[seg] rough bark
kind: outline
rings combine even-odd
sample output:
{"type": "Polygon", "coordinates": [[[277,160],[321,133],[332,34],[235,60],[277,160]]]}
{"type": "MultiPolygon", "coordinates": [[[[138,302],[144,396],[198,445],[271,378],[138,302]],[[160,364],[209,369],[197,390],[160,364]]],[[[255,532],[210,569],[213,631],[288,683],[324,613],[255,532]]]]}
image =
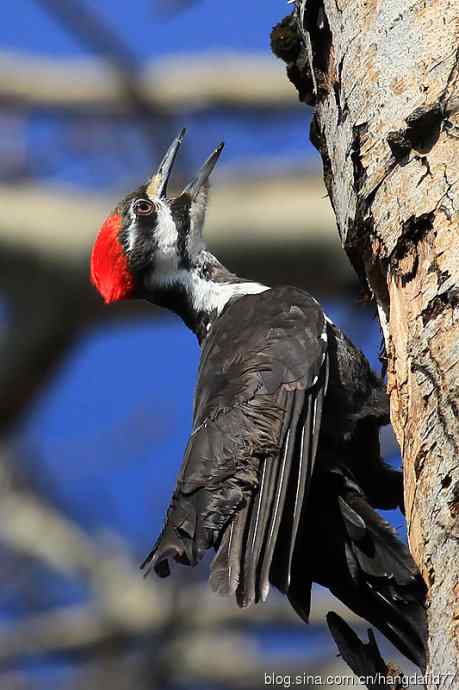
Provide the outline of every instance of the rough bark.
{"type": "Polygon", "coordinates": [[[273,32],[273,50],[288,62],[288,75],[299,90],[300,98],[316,108],[311,135],[322,156],[325,179],[343,245],[357,271],[376,301],[386,345],[392,422],[402,451],[405,479],[405,497],[410,546],[428,586],[429,672],[441,675],[427,687],[458,687],[450,679],[458,672],[459,646],[459,521],[459,201],[457,187],[459,180],[459,4],[454,0],[298,0],[293,18],[282,23],[273,32]],[[295,46],[293,35],[297,28],[300,39],[295,46]]]}

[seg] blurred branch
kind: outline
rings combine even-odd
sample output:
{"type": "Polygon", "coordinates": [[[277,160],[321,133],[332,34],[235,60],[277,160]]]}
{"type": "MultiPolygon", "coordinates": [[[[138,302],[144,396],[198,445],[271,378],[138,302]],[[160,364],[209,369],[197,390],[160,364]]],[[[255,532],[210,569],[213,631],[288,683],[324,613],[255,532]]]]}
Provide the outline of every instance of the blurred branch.
{"type": "MultiPolygon", "coordinates": [[[[339,676],[339,670],[328,658],[321,660],[308,660],[307,667],[298,657],[270,656],[269,660],[260,655],[251,638],[246,634],[227,632],[221,634],[222,629],[212,630],[190,626],[162,651],[156,646],[154,675],[149,675],[149,688],[160,686],[153,677],[166,675],[170,685],[221,685],[232,688],[256,688],[264,686],[265,673],[293,678],[305,675],[326,678],[333,675],[339,676]]],[[[20,660],[34,656],[61,655],[78,657],[79,661],[114,653],[120,658],[136,644],[149,647],[152,643],[151,633],[135,639],[124,629],[117,629],[102,620],[96,609],[89,607],[69,607],[65,609],[29,618],[16,625],[12,631],[0,633],[0,666],[11,666],[20,660]]]]}
{"type": "MultiPolygon", "coordinates": [[[[336,246],[336,254],[341,250],[335,236],[332,211],[328,200],[324,198],[322,182],[317,177],[287,176],[280,178],[249,178],[242,176],[212,189],[206,229],[207,240],[217,251],[237,245],[260,245],[264,243],[284,245],[286,241],[330,243],[331,250],[336,246]]],[[[61,189],[35,185],[0,186],[0,242],[18,248],[33,250],[37,255],[75,262],[88,257],[90,247],[101,223],[114,206],[116,199],[75,190],[66,192],[61,189]]]]}
{"type": "MultiPolygon", "coordinates": [[[[207,584],[188,586],[177,592],[169,583],[156,584],[154,580],[143,578],[138,568],[121,548],[111,550],[85,533],[73,522],[33,494],[30,490],[18,487],[7,458],[4,453],[0,469],[0,541],[12,550],[45,563],[51,568],[84,581],[92,592],[94,604],[61,609],[33,616],[0,632],[0,661],[4,663],[34,654],[79,653],[93,653],[114,644],[157,634],[169,623],[172,609],[180,621],[180,634],[188,634],[190,630],[206,635],[209,628],[224,626],[304,626],[303,622],[293,613],[281,597],[272,596],[270,605],[256,607],[250,612],[238,610],[233,600],[221,598],[211,592],[207,584]]],[[[325,613],[330,606],[330,597],[321,597],[314,607],[311,619],[312,624],[323,625],[325,613]]],[[[341,613],[355,622],[359,620],[338,604],[341,613]]]]}
{"type": "MultiPolygon", "coordinates": [[[[136,650],[146,662],[154,646],[154,665],[135,687],[164,687],[164,677],[170,686],[197,684],[256,690],[266,684],[265,675],[281,677],[291,681],[295,678],[337,678],[336,686],[327,680],[329,688],[340,687],[341,669],[327,659],[316,661],[308,659],[307,667],[295,657],[264,657],[254,645],[251,633],[259,625],[263,630],[306,629],[303,622],[293,612],[283,596],[273,594],[268,604],[254,607],[249,611],[239,609],[231,598],[223,598],[211,592],[206,582],[176,587],[176,583],[144,579],[119,540],[115,549],[83,532],[75,523],[47,504],[22,483],[12,460],[5,451],[0,458],[0,541],[10,549],[31,559],[36,559],[71,578],[77,578],[87,584],[92,594],[90,603],[65,607],[27,616],[0,629],[0,667],[14,667],[29,658],[63,657],[82,661],[94,659],[100,664],[103,659],[127,660],[130,652],[136,650]]],[[[327,594],[316,597],[311,615],[311,625],[323,626],[326,612],[332,607],[350,622],[360,626],[363,622],[327,594]]],[[[344,625],[342,618],[332,614],[344,625]]]]}
{"type": "MultiPolygon", "coordinates": [[[[232,688],[255,688],[263,686],[265,673],[292,677],[305,675],[305,664],[297,658],[270,657],[268,661],[261,656],[248,635],[227,632],[223,635],[202,627],[195,629],[190,626],[163,651],[156,647],[155,676],[167,675],[169,684],[204,685],[221,685],[232,688]]],[[[78,655],[80,661],[117,650],[117,657],[132,649],[133,639],[126,630],[114,628],[103,621],[95,609],[88,607],[69,607],[65,609],[29,618],[15,626],[12,632],[0,633],[0,662],[2,666],[13,665],[16,661],[33,656],[59,655],[72,656],[78,655]]],[[[321,661],[308,661],[307,675],[326,677],[338,673],[332,662],[326,659],[321,661]]],[[[152,637],[147,635],[136,640],[137,644],[151,645],[152,637]]],[[[155,680],[150,675],[148,688],[157,687],[155,680]]]]}
{"type": "Polygon", "coordinates": [[[181,110],[201,111],[209,108],[291,110],[294,106],[290,87],[279,67],[273,59],[251,55],[223,54],[210,54],[199,57],[185,54],[177,58],[164,58],[151,64],[136,76],[136,95],[133,100],[131,91],[126,91],[123,74],[116,65],[98,59],[50,59],[0,52],[0,101],[3,107],[94,115],[132,116],[141,101],[141,112],[147,107],[168,116],[181,110]]]}
{"type": "Polygon", "coordinates": [[[140,116],[144,130],[155,151],[158,140],[158,125],[161,125],[163,132],[175,129],[174,123],[164,119],[164,115],[153,99],[147,99],[138,78],[139,72],[139,64],[135,54],[124,40],[102,18],[92,7],[79,0],[35,0],[36,4],[42,7],[71,35],[79,40],[89,51],[101,55],[114,70],[116,74],[116,80],[124,101],[128,103],[130,108],[140,116]]]}
{"type": "Polygon", "coordinates": [[[13,427],[25,409],[53,372],[70,346],[74,343],[82,329],[103,313],[95,295],[87,281],[87,267],[69,258],[61,261],[43,251],[16,247],[13,242],[0,242],[0,265],[2,296],[5,306],[6,322],[0,330],[0,354],[2,365],[0,369],[0,434],[5,435],[13,427]]]}
{"type": "Polygon", "coordinates": [[[49,566],[70,576],[82,578],[92,590],[102,616],[119,626],[128,628],[131,632],[163,623],[160,595],[132,564],[125,555],[117,552],[110,553],[86,534],[74,523],[27,491],[13,491],[1,496],[0,515],[0,540],[10,548],[42,561],[49,566]]]}
{"type": "Polygon", "coordinates": [[[79,0],[35,0],[35,4],[39,5],[57,21],[68,33],[77,38],[91,52],[97,53],[105,57],[122,71],[128,74],[135,72],[138,66],[138,61],[136,55],[114,30],[96,13],[92,7],[79,0]]]}
{"type": "MultiPolygon", "coordinates": [[[[70,606],[63,609],[52,610],[48,613],[37,615],[29,615],[19,622],[0,632],[0,665],[14,665],[19,661],[34,656],[41,656],[65,654],[75,654],[82,655],[86,653],[96,654],[103,648],[126,639],[126,630],[116,629],[113,624],[105,620],[95,606],[70,606]]],[[[132,634],[128,638],[132,639],[132,634]]]]}
{"type": "MultiPolygon", "coordinates": [[[[162,584],[163,593],[158,586],[157,596],[160,596],[160,608],[156,600],[156,611],[151,611],[150,623],[145,617],[143,624],[131,625],[132,619],[116,620],[101,613],[98,603],[93,605],[69,606],[37,615],[32,615],[0,632],[0,665],[13,664],[19,660],[38,655],[42,656],[63,654],[86,655],[93,655],[117,645],[124,646],[130,644],[135,640],[140,642],[160,633],[170,620],[170,608],[167,604],[170,600],[171,588],[162,584]]],[[[212,597],[198,600],[200,606],[193,605],[193,587],[184,587],[184,594],[189,600],[187,608],[178,611],[182,635],[188,639],[192,629],[194,639],[202,639],[209,634],[209,629],[215,628],[220,630],[229,624],[233,627],[235,617],[222,615],[215,612],[208,618],[206,608],[214,604],[212,597]]],[[[297,617],[279,615],[281,609],[281,599],[278,604],[273,607],[268,606],[263,618],[263,626],[273,627],[304,628],[304,623],[297,617]]],[[[250,630],[254,623],[259,624],[260,620],[255,609],[251,612],[239,610],[237,618],[239,631],[250,630]]],[[[331,603],[328,599],[320,603],[320,610],[324,612],[331,603]]],[[[151,596],[147,602],[149,612],[155,605],[155,598],[151,596]]],[[[287,612],[287,604],[283,600],[282,607],[287,612]]],[[[325,619],[323,617],[317,624],[323,625],[325,619]]],[[[199,587],[201,595],[203,587],[199,587]]],[[[350,618],[355,619],[351,613],[350,618]]]]}
{"type": "MultiPolygon", "coordinates": [[[[174,598],[185,624],[205,628],[215,625],[270,625],[303,627],[304,623],[290,609],[283,598],[272,596],[270,605],[254,607],[250,614],[238,608],[232,598],[224,598],[212,593],[207,584],[186,586],[184,597],[174,591],[173,586],[165,582],[156,585],[155,580],[143,577],[138,569],[124,553],[107,550],[104,545],[94,540],[56,510],[26,491],[16,491],[2,497],[0,507],[0,540],[10,548],[45,562],[48,566],[70,576],[83,578],[89,585],[97,599],[99,611],[111,621],[132,631],[144,632],[152,627],[167,623],[161,603],[174,598]]],[[[311,625],[324,625],[325,614],[331,606],[338,609],[347,619],[355,622],[360,620],[339,603],[324,594],[315,602],[310,619],[311,625]]]]}

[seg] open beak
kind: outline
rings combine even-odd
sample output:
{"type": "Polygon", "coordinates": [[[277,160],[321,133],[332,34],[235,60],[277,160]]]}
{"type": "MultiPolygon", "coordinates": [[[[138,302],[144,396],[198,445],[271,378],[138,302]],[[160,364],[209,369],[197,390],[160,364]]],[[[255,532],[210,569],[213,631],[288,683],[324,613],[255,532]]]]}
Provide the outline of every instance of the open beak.
{"type": "Polygon", "coordinates": [[[175,139],[173,141],[161,162],[156,174],[153,176],[148,184],[146,192],[150,199],[163,198],[166,196],[167,186],[175,159],[179,148],[183,141],[187,129],[182,129],[175,139]]]}
{"type": "Polygon", "coordinates": [[[183,193],[190,193],[193,202],[195,200],[200,190],[206,183],[216,164],[224,146],[223,141],[213,152],[202,166],[193,180],[187,185],[183,191],[183,193]]]}

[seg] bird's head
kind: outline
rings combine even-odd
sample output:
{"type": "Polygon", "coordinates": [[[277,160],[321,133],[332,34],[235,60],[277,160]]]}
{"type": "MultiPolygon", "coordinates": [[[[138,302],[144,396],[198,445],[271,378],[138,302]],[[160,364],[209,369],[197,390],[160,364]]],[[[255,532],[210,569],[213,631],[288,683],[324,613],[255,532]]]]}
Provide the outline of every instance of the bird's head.
{"type": "Polygon", "coordinates": [[[142,297],[155,285],[162,286],[173,283],[179,272],[188,270],[193,263],[195,257],[204,246],[201,235],[207,204],[208,180],[223,148],[223,143],[215,149],[193,179],[178,196],[171,198],[166,197],[168,183],[177,152],[184,138],[185,130],[182,130],[172,143],[160,164],[158,170],[148,182],[126,197],[103,223],[95,242],[91,257],[91,280],[107,303],[135,297],[142,297]]]}

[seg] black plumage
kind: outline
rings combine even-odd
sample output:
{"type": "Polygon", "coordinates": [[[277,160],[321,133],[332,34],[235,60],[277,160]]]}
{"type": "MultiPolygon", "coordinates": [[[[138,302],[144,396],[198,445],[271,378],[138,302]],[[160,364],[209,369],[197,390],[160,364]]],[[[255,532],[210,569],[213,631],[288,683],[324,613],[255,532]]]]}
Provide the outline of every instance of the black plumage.
{"type": "Polygon", "coordinates": [[[372,629],[368,630],[368,643],[362,642],[345,621],[334,612],[328,612],[327,617],[327,624],[339,650],[340,656],[344,659],[356,676],[361,677],[369,690],[385,690],[388,686],[395,690],[400,690],[406,684],[402,682],[402,673],[394,666],[388,667],[381,656],[372,629]],[[401,678],[399,683],[394,678],[397,674],[401,678]]]}
{"type": "Polygon", "coordinates": [[[320,582],[356,612],[378,627],[399,649],[422,668],[425,662],[425,588],[408,550],[374,508],[403,508],[402,474],[387,467],[380,456],[379,427],[389,423],[389,405],[383,382],[373,374],[365,357],[324,314],[319,304],[309,294],[292,287],[269,288],[233,275],[207,250],[201,234],[206,210],[208,179],[222,150],[222,144],[214,150],[191,183],[174,200],[166,197],[167,184],[175,157],[184,135],[184,130],[175,138],[152,179],[124,200],[102,227],[91,256],[91,277],[106,301],[138,297],[175,311],[196,334],[202,349],[191,435],[163,529],[144,565],[167,577],[171,560],[194,566],[210,548],[216,552],[210,567],[210,584],[218,593],[235,595],[240,607],[266,600],[271,583],[286,595],[301,618],[308,620],[312,582],[320,582]]]}
{"type": "Polygon", "coordinates": [[[162,575],[169,574],[169,558],[194,566],[210,547],[217,552],[211,564],[210,583],[217,592],[235,595],[241,607],[266,599],[270,582],[286,594],[301,618],[308,620],[311,582],[323,584],[352,609],[378,627],[411,660],[423,667],[425,626],[423,603],[423,586],[409,551],[373,508],[403,506],[401,474],[385,466],[379,451],[379,426],[388,423],[388,403],[383,383],[374,375],[362,353],[325,317],[319,305],[310,295],[288,286],[230,300],[203,342],[192,433],[162,533],[145,563],[162,575]]]}

